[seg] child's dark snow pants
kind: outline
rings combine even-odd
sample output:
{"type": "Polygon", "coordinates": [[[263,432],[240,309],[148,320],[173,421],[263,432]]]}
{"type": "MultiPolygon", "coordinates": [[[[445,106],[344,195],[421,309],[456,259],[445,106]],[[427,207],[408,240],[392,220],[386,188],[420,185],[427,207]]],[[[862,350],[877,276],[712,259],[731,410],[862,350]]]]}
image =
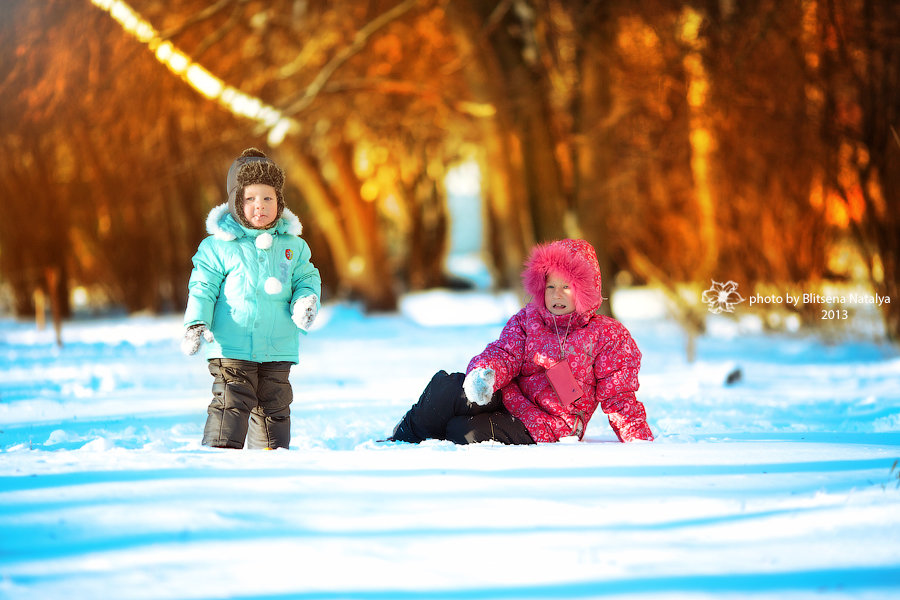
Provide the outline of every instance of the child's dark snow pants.
{"type": "Polygon", "coordinates": [[[429,438],[448,440],[458,444],[466,444],[493,440],[506,444],[535,444],[523,422],[510,414],[503,406],[500,392],[495,393],[489,405],[481,406],[468,401],[462,388],[465,377],[463,373],[449,374],[440,370],[433,377],[418,400],[396,426],[390,440],[417,443],[429,438]]]}
{"type": "Polygon", "coordinates": [[[289,382],[291,362],[270,362],[262,363],[233,359],[210,359],[209,370],[214,378],[212,390],[213,398],[208,408],[208,414],[202,442],[206,446],[233,448],[243,448],[246,439],[250,449],[273,448],[288,448],[290,441],[290,405],[292,401],[292,389],[289,382]]]}

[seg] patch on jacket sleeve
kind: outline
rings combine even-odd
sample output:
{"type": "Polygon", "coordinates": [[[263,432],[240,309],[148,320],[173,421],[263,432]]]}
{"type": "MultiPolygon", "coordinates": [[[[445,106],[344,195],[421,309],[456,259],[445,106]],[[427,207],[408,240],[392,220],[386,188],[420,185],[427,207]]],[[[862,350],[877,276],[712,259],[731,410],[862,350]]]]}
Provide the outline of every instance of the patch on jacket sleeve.
{"type": "Polygon", "coordinates": [[[285,250],[285,256],[288,261],[292,260],[293,255],[293,251],[289,248],[285,250]]]}

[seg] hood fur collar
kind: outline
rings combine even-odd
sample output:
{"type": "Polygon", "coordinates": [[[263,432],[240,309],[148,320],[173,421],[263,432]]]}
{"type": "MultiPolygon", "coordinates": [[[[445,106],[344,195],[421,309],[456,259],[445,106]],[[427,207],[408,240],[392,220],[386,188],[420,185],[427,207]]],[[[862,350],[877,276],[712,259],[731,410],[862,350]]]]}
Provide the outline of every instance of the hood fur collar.
{"type": "Polygon", "coordinates": [[[549,314],[544,305],[544,293],[546,278],[551,272],[557,272],[565,278],[573,289],[576,313],[580,314],[593,314],[602,303],[602,283],[600,270],[595,251],[589,243],[583,240],[559,240],[548,244],[536,245],[526,263],[522,277],[525,290],[533,297],[532,302],[537,309],[543,309],[549,314]]]}
{"type": "MultiPolygon", "coordinates": [[[[206,218],[206,228],[208,233],[223,241],[230,241],[241,237],[248,236],[251,231],[238,224],[230,213],[228,203],[224,203],[212,209],[206,218]]],[[[258,230],[261,232],[266,231],[298,236],[302,234],[303,227],[297,216],[285,207],[281,216],[272,228],[265,230],[258,230]]]]}

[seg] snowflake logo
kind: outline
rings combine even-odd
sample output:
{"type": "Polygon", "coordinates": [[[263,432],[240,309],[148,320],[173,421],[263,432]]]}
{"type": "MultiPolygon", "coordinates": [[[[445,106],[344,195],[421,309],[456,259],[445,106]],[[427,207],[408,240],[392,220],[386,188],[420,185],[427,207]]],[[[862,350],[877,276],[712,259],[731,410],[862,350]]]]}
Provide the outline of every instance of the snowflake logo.
{"type": "Polygon", "coordinates": [[[712,279],[712,286],[702,294],[702,299],[708,306],[709,313],[718,314],[724,312],[732,313],[735,306],[745,300],[737,291],[738,284],[732,281],[723,284],[712,279]]]}

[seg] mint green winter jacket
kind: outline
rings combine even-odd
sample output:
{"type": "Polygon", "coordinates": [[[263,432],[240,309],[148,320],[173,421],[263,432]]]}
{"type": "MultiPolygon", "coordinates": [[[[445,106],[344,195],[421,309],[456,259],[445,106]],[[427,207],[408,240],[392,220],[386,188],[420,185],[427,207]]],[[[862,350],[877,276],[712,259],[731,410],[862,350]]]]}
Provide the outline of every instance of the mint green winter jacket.
{"type": "Polygon", "coordinates": [[[281,361],[298,362],[300,330],[291,319],[292,306],[300,298],[311,295],[320,298],[321,284],[319,272],[310,261],[311,253],[305,241],[299,237],[303,227],[298,218],[286,208],[274,227],[264,230],[245,228],[232,217],[226,202],[210,211],[206,223],[209,236],[202,241],[192,261],[194,266],[189,283],[189,295],[184,321],[185,326],[202,323],[207,325],[215,338],[214,342],[206,344],[206,358],[229,358],[260,362],[281,361]]]}

